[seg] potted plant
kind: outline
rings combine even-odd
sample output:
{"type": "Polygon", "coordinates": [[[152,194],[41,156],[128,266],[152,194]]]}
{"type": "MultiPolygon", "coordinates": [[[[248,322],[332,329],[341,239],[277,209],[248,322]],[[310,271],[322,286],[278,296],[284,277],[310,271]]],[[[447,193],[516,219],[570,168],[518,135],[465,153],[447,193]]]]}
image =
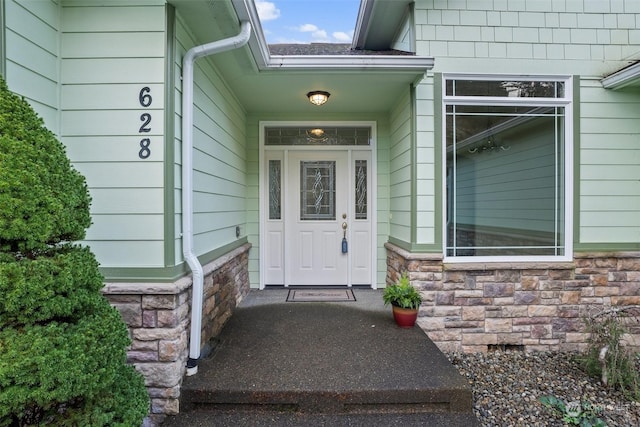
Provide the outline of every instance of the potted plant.
{"type": "Polygon", "coordinates": [[[383,292],[383,300],[386,305],[391,304],[395,321],[400,328],[409,328],[413,327],[417,319],[419,307],[422,301],[419,291],[411,285],[406,273],[401,276],[397,283],[387,286],[383,292]]]}

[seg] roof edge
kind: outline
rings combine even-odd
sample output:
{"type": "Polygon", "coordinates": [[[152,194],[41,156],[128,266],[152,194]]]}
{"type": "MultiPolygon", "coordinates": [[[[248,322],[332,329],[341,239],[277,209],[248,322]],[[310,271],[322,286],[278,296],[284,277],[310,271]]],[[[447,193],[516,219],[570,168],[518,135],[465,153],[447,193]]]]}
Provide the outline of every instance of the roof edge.
{"type": "Polygon", "coordinates": [[[307,69],[314,70],[321,69],[325,70],[329,69],[342,70],[360,70],[364,69],[386,71],[420,71],[425,72],[433,68],[435,62],[433,58],[416,56],[382,55],[332,55],[330,56],[271,56],[268,65],[269,68],[288,69],[307,69]]]}
{"type": "Polygon", "coordinates": [[[407,8],[414,1],[410,0],[361,0],[352,43],[352,48],[356,49],[373,50],[389,50],[397,35],[407,8]]]}
{"type": "Polygon", "coordinates": [[[240,21],[249,21],[253,30],[248,44],[251,52],[251,54],[256,62],[258,69],[264,68],[269,61],[270,55],[269,50],[259,17],[257,9],[253,0],[231,0],[233,6],[240,21]]]}
{"type": "Polygon", "coordinates": [[[605,89],[620,89],[635,83],[640,83],[640,61],[638,61],[625,67],[601,79],[601,83],[605,89]]]}
{"type": "Polygon", "coordinates": [[[352,49],[362,49],[365,44],[373,9],[373,0],[361,0],[355,27],[354,34],[351,45],[352,49]]]}

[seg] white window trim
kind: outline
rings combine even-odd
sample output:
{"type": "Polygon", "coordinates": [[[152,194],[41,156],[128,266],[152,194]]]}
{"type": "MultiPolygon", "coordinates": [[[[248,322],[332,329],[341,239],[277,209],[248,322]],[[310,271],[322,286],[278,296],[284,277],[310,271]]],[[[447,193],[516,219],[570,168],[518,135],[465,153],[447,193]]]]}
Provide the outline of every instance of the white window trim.
{"type": "Polygon", "coordinates": [[[442,115],[442,159],[442,205],[445,210],[442,219],[443,263],[470,263],[483,264],[487,263],[560,262],[573,261],[573,221],[574,215],[573,204],[574,170],[573,141],[574,137],[573,122],[573,77],[568,75],[509,75],[493,74],[489,75],[477,74],[458,74],[448,73],[442,75],[442,115]],[[447,210],[446,141],[446,105],[484,105],[488,104],[502,106],[533,105],[540,106],[559,106],[565,108],[564,161],[564,195],[564,255],[554,256],[527,255],[509,256],[447,256],[447,218],[449,214],[447,210]],[[526,81],[564,81],[564,97],[558,98],[516,98],[510,99],[498,97],[492,97],[446,96],[446,82],[452,79],[466,80],[503,81],[507,80],[526,81]]]}

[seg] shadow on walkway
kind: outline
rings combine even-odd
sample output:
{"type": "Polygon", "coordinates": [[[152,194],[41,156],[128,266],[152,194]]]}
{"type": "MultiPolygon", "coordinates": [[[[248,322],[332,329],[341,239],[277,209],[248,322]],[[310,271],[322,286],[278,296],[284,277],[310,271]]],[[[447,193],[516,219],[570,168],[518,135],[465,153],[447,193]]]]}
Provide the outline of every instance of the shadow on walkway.
{"type": "Polygon", "coordinates": [[[372,290],[355,290],[356,302],[330,303],[286,302],[287,290],[252,291],[227,323],[211,355],[200,362],[198,375],[185,378],[182,390],[180,415],[169,418],[164,425],[172,426],[245,425],[363,425],[381,424],[470,426],[478,423],[472,413],[472,398],[470,386],[437,348],[419,328],[401,329],[395,325],[390,308],[383,307],[381,292],[372,290]]]}

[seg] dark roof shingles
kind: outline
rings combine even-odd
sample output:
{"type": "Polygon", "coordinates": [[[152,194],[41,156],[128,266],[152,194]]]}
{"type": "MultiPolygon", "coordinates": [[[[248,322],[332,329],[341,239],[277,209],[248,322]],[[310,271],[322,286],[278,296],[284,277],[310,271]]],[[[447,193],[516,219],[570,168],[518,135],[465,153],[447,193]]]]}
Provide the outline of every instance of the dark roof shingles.
{"type": "Polygon", "coordinates": [[[350,44],[322,43],[312,43],[308,44],[270,44],[269,48],[271,55],[280,56],[319,56],[342,55],[350,55],[354,56],[361,55],[396,55],[401,56],[414,55],[413,53],[396,50],[375,51],[367,50],[352,49],[350,44]]]}

